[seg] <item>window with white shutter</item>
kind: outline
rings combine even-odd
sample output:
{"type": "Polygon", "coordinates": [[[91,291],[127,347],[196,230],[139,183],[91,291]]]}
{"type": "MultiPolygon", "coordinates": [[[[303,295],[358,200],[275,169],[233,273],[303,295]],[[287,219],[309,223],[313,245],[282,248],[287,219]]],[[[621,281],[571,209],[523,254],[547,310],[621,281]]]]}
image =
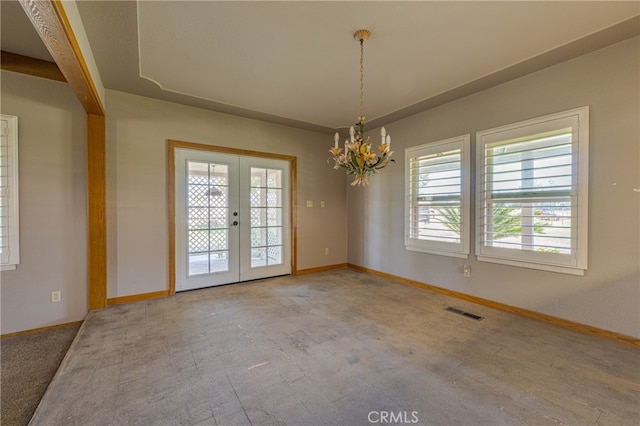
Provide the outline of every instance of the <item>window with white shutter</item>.
{"type": "Polygon", "coordinates": [[[406,189],[405,236],[405,246],[409,250],[466,258],[469,252],[469,218],[470,134],[406,149],[405,156],[406,189]]]}
{"type": "Polygon", "coordinates": [[[588,106],[564,112],[477,133],[477,221],[476,254],[479,260],[581,275],[587,267],[587,200],[588,178],[588,106]]]}
{"type": "Polygon", "coordinates": [[[18,156],[17,117],[13,116],[1,115],[0,162],[0,270],[14,270],[19,262],[18,187],[18,156]]]}

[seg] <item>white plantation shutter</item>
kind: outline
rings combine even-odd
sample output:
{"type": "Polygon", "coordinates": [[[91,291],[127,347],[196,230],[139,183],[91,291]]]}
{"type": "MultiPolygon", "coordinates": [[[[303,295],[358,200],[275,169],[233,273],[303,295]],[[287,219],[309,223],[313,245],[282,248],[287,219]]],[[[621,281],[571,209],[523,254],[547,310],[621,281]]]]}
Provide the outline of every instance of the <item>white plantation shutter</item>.
{"type": "Polygon", "coordinates": [[[478,232],[476,249],[479,260],[483,260],[582,275],[586,265],[586,222],[588,159],[588,111],[587,107],[477,133],[476,141],[478,145],[477,196],[478,203],[476,224],[478,232]]]}
{"type": "Polygon", "coordinates": [[[470,135],[458,137],[410,148],[405,151],[406,180],[407,184],[406,193],[407,199],[405,219],[405,245],[407,249],[457,257],[467,257],[469,250],[469,155],[470,135]]]}
{"type": "Polygon", "coordinates": [[[18,160],[17,137],[17,117],[1,115],[0,158],[0,265],[3,270],[14,269],[19,262],[18,189],[18,160]]]}

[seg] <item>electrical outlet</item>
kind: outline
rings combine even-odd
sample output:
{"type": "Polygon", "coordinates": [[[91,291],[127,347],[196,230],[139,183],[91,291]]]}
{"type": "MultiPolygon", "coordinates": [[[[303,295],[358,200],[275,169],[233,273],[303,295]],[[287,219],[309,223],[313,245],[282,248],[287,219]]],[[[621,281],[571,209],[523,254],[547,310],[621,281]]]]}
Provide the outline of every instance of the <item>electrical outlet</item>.
{"type": "Polygon", "coordinates": [[[313,206],[313,201],[311,200],[307,200],[306,203],[306,207],[308,208],[312,208],[313,206]]]}
{"type": "Polygon", "coordinates": [[[325,201],[320,201],[320,208],[325,208],[325,201]]]}
{"type": "Polygon", "coordinates": [[[463,273],[464,277],[470,277],[471,275],[471,266],[469,265],[464,265],[463,269],[463,273]]]}
{"type": "Polygon", "coordinates": [[[61,301],[61,291],[52,291],[51,294],[51,301],[52,303],[61,301]]]}
{"type": "Polygon", "coordinates": [[[329,248],[325,248],[324,250],[324,254],[327,255],[329,254],[329,248]]]}

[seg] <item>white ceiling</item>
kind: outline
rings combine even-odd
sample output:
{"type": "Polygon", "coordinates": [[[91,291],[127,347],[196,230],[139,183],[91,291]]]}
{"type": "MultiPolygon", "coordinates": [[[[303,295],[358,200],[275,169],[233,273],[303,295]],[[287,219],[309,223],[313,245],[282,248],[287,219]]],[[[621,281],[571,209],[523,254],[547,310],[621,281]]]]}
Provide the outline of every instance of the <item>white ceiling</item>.
{"type": "MultiPolygon", "coordinates": [[[[105,87],[251,117],[323,131],[329,131],[354,124],[359,114],[359,46],[352,36],[359,27],[371,30],[371,38],[365,42],[365,113],[371,126],[432,105],[429,100],[450,100],[449,94],[463,94],[518,76],[600,45],[605,38],[596,35],[607,33],[610,40],[619,24],[640,15],[640,2],[557,1],[553,2],[415,1],[411,2],[319,1],[280,2],[258,1],[93,1],[78,1],[78,6],[105,87]]],[[[27,36],[16,37],[22,24],[17,17],[5,18],[6,12],[14,14],[12,2],[2,1],[2,49],[41,58],[47,55],[27,36]]]]}

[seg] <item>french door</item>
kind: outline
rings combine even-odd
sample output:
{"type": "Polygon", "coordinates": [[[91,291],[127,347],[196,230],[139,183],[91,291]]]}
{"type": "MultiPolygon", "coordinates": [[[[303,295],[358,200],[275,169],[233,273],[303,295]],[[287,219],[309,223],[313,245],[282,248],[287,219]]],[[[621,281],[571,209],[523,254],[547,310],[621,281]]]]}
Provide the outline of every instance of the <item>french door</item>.
{"type": "Polygon", "coordinates": [[[291,273],[290,186],[289,161],[180,148],[176,148],[174,156],[175,184],[175,257],[176,291],[181,291],[287,274],[291,273]]]}

